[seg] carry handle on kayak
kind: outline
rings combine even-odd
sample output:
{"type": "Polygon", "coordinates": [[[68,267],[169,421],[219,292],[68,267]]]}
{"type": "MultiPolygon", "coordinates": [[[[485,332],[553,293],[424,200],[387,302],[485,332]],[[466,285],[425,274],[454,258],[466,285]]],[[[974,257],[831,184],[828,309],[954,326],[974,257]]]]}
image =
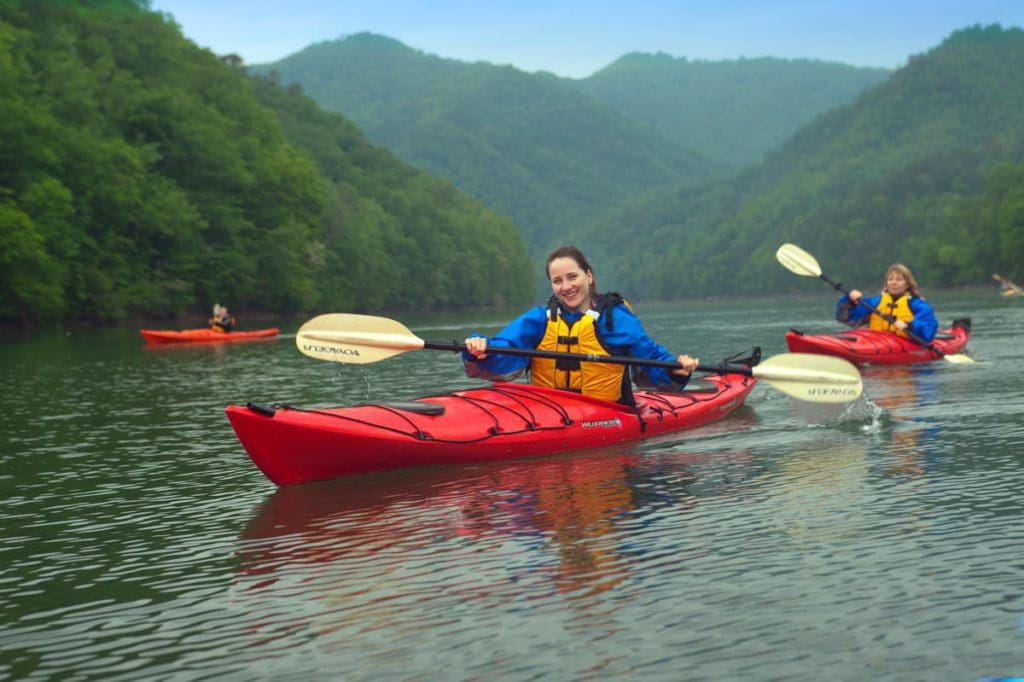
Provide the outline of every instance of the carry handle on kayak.
{"type": "MultiPolygon", "coordinates": [[[[803,276],[813,276],[822,280],[847,297],[849,293],[841,283],[835,282],[823,274],[817,261],[813,256],[794,244],[786,243],[779,247],[776,253],[776,258],[782,265],[795,274],[803,276]]],[[[976,362],[965,354],[945,354],[931,343],[923,339],[908,329],[902,331],[911,341],[918,345],[928,349],[939,357],[956,364],[970,364],[976,362]]],[[[895,324],[897,318],[865,303],[859,298],[857,304],[867,308],[890,323],[895,324]]]]}
{"type": "MultiPolygon", "coordinates": [[[[428,349],[458,352],[466,350],[465,344],[454,341],[426,341],[416,336],[398,321],[370,315],[334,313],[317,316],[303,324],[296,334],[296,345],[302,354],[322,360],[355,364],[373,363],[410,350],[428,349]]],[[[740,374],[755,377],[791,396],[810,402],[835,403],[852,401],[862,394],[862,380],[859,372],[853,364],[839,358],[803,353],[786,353],[766,359],[754,367],[738,364],[698,365],[698,371],[720,374],[740,374]]],[[[519,348],[491,348],[487,352],[498,355],[510,355],[677,369],[681,366],[674,362],[615,356],[605,356],[519,348]]]]}

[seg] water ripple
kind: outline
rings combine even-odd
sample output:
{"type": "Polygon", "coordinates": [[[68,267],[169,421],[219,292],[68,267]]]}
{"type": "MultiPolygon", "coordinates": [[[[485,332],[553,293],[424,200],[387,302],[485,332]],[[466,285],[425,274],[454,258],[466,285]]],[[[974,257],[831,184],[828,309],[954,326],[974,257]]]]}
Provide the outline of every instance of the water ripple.
{"type": "MultiPolygon", "coordinates": [[[[755,388],[747,407],[719,423],[656,442],[525,462],[419,469],[275,490],[248,460],[224,419],[223,406],[248,400],[334,406],[382,397],[403,398],[470,385],[450,354],[414,354],[366,367],[311,362],[288,341],[217,348],[151,349],[140,345],[134,333],[107,332],[0,346],[0,396],[7,447],[0,451],[0,554],[0,675],[21,679],[504,679],[605,677],[708,680],[731,679],[973,679],[1024,671],[1020,491],[1024,483],[1023,352],[1014,341],[1024,329],[1024,308],[950,295],[944,309],[962,308],[976,320],[970,351],[986,361],[969,367],[942,363],[909,371],[865,369],[865,398],[837,413],[799,405],[766,386],[755,388]]],[[[717,302],[690,312],[658,311],[650,326],[655,336],[713,358],[762,334],[766,356],[785,350],[775,322],[793,311],[790,302],[717,302]]],[[[433,328],[460,338],[472,326],[454,322],[433,328]]]]}

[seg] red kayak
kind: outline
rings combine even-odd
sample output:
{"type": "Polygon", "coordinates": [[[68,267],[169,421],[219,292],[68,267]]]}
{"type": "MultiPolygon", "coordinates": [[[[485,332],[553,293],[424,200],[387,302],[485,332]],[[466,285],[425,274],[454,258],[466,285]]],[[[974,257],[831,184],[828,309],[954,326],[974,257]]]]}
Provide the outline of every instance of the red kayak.
{"type": "Polygon", "coordinates": [[[721,419],[741,407],[758,380],[750,376],[732,373],[705,377],[679,393],[635,392],[637,408],[569,392],[517,383],[502,383],[404,402],[379,402],[350,407],[304,409],[291,406],[229,405],[225,411],[240,441],[258,468],[275,484],[282,486],[363,473],[425,465],[454,464],[542,456],[593,448],[672,433],[721,419]]]}
{"type": "Polygon", "coordinates": [[[838,357],[859,365],[904,365],[935,361],[945,356],[960,353],[968,343],[971,331],[971,319],[957,319],[950,328],[937,333],[931,344],[934,350],[891,332],[866,329],[856,329],[830,334],[808,334],[792,329],[786,334],[786,341],[790,352],[816,353],[838,357]]]}
{"type": "Polygon", "coordinates": [[[248,331],[239,331],[225,332],[215,331],[209,328],[202,328],[198,329],[176,330],[153,330],[141,329],[140,333],[149,344],[198,343],[220,343],[272,338],[279,334],[279,328],[270,328],[248,331]]]}

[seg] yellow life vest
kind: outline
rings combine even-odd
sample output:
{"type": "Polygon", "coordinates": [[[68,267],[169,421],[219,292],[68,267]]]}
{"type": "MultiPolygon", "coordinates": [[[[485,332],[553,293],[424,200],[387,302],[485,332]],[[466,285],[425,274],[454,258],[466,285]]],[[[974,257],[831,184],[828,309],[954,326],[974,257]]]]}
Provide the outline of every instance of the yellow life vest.
{"type": "MultiPolygon", "coordinates": [[[[876,309],[897,319],[909,323],[914,319],[914,315],[910,308],[910,296],[906,294],[894,299],[889,293],[883,293],[876,309]]],[[[870,316],[869,328],[874,330],[889,331],[894,332],[902,336],[907,336],[904,332],[898,331],[890,321],[873,312],[870,316]]]]}
{"type": "MultiPolygon", "coordinates": [[[[624,386],[628,386],[627,366],[617,364],[588,362],[570,359],[532,358],[530,364],[530,382],[535,385],[572,391],[612,401],[623,400],[624,386]]],[[[549,306],[545,333],[537,348],[541,350],[611,356],[610,352],[603,346],[598,330],[598,321],[602,314],[600,310],[590,309],[575,323],[569,324],[554,306],[549,306]]]]}

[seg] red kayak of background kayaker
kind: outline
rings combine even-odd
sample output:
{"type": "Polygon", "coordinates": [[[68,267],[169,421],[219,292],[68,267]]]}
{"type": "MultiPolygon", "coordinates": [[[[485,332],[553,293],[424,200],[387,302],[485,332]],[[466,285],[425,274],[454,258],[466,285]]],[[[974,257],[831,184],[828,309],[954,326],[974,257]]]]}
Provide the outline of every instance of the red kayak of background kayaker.
{"type": "Polygon", "coordinates": [[[740,408],[758,380],[743,374],[711,375],[696,383],[696,388],[676,393],[635,392],[636,408],[575,393],[523,384],[501,383],[400,403],[380,402],[351,407],[304,409],[289,406],[229,405],[226,414],[246,452],[268,479],[281,486],[376,471],[426,465],[453,464],[542,456],[594,448],[676,432],[718,420],[740,408]]]}
{"type": "Polygon", "coordinates": [[[864,329],[854,329],[828,334],[809,334],[791,329],[785,336],[789,350],[793,352],[815,353],[838,357],[859,365],[903,365],[934,361],[960,353],[967,345],[971,331],[971,319],[957,319],[950,328],[939,332],[930,344],[923,345],[911,339],[892,332],[864,329]]]}
{"type": "Polygon", "coordinates": [[[202,343],[223,343],[272,338],[278,336],[279,328],[270,328],[248,331],[236,331],[226,332],[218,331],[208,328],[199,328],[197,329],[175,330],[156,330],[140,329],[140,333],[149,344],[202,343]]]}

